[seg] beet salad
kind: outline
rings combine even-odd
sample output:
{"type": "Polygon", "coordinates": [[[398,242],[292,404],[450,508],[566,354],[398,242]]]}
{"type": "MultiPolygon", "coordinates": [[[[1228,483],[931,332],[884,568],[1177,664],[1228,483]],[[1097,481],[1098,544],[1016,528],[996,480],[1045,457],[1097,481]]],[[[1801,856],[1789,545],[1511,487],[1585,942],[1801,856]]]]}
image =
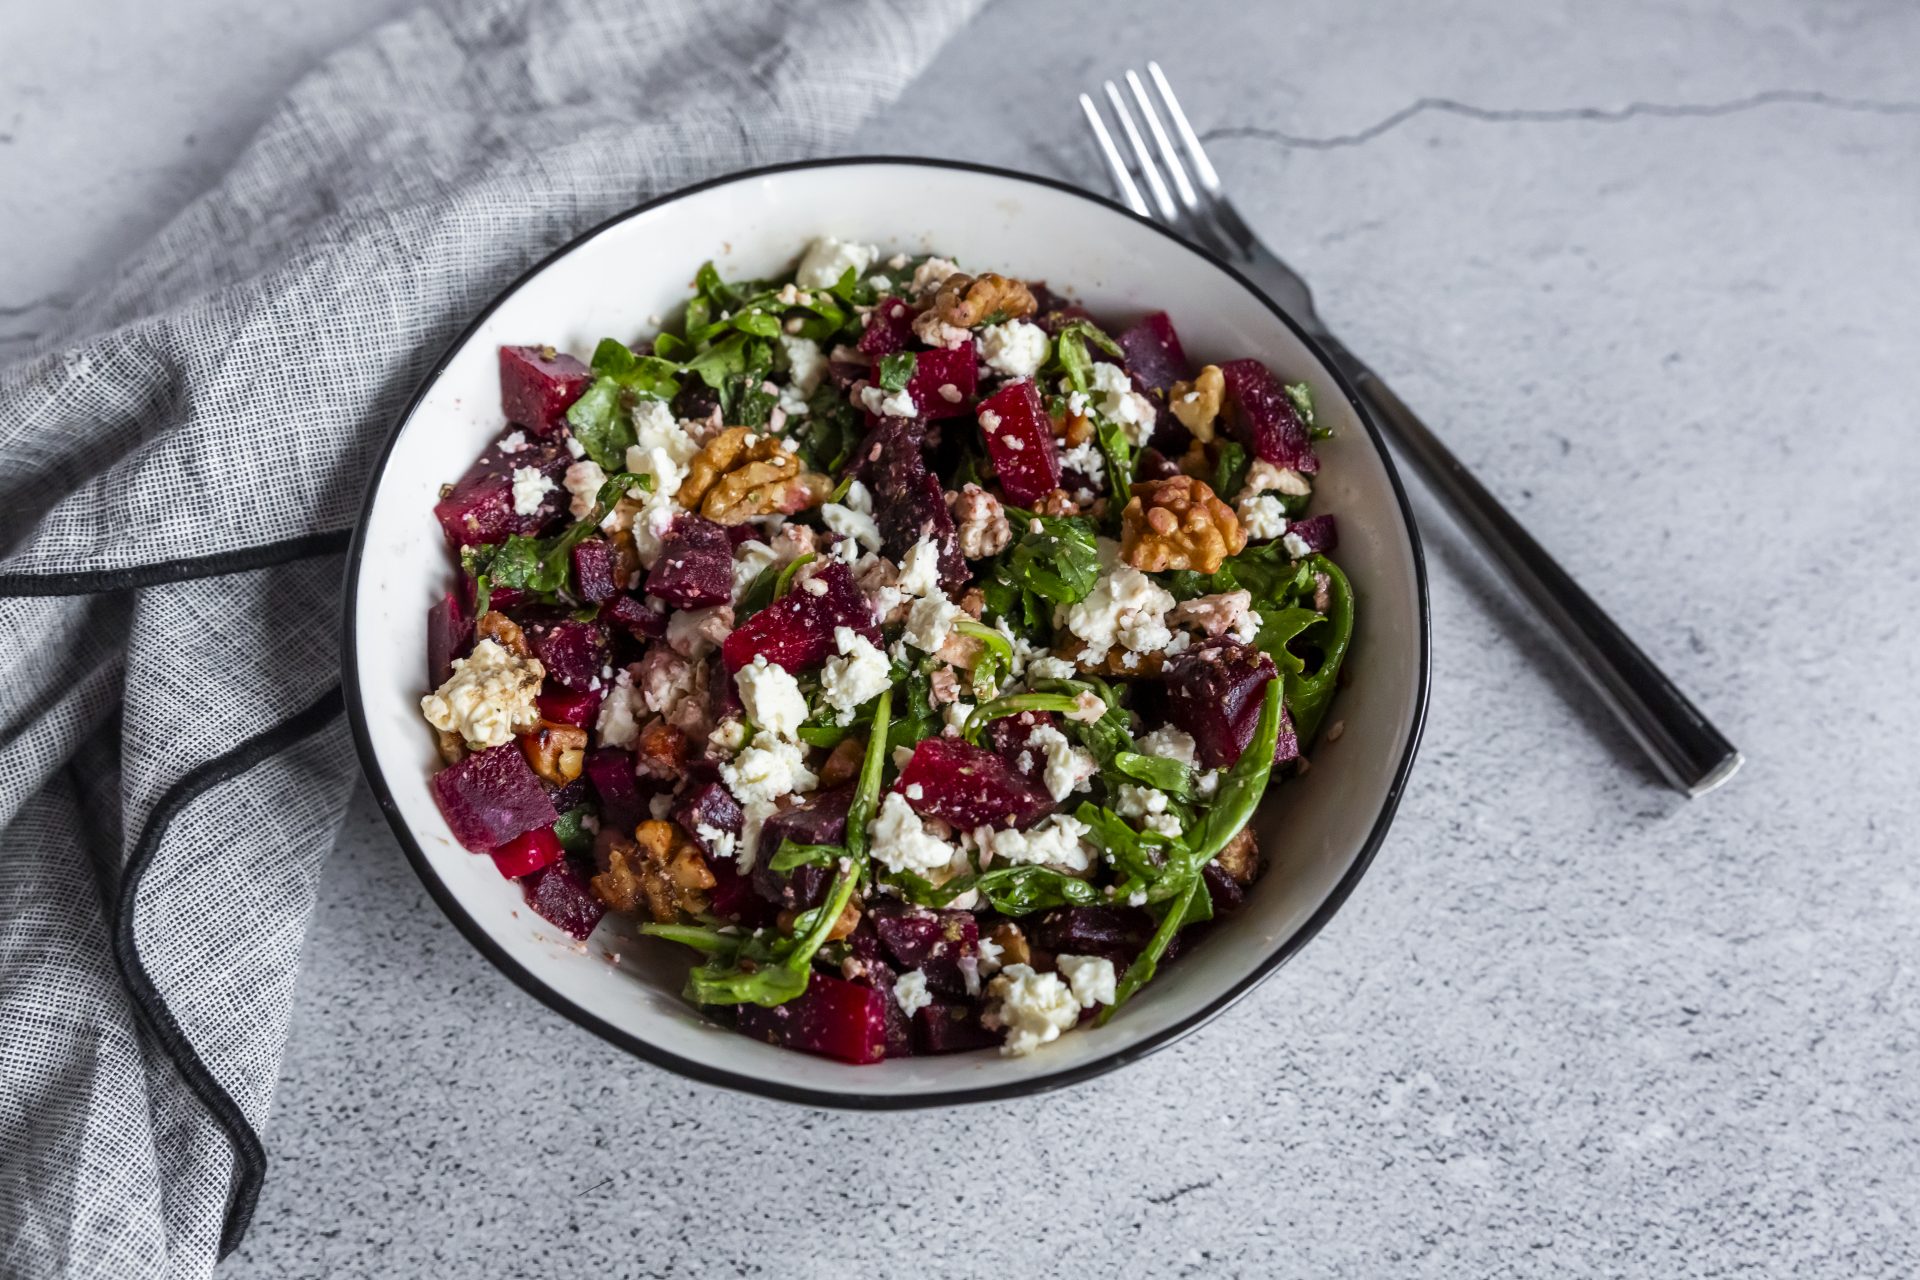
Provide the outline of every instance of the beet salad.
{"type": "Polygon", "coordinates": [[[639,340],[604,339],[586,363],[546,346],[500,349],[504,428],[434,508],[458,562],[458,581],[430,610],[430,692],[420,702],[444,762],[430,788],[458,841],[520,883],[533,912],[582,940],[611,912],[689,956],[685,998],[749,1036],[854,1063],[987,1048],[1024,1055],[1086,1021],[1103,1021],[1239,905],[1266,860],[1248,823],[1276,774],[1299,770],[1332,700],[1355,617],[1330,514],[1310,514],[1319,429],[1310,392],[1252,357],[1194,366],[1164,313],[1118,328],[1036,282],[823,237],[781,279],[729,282],[706,264],[679,321],[639,340]]]}

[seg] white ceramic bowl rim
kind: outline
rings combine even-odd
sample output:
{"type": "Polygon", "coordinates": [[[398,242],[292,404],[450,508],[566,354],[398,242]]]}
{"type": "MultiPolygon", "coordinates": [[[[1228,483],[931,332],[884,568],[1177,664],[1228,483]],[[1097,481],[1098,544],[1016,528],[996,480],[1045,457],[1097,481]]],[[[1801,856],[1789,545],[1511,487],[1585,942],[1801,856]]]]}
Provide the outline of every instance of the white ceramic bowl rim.
{"type": "Polygon", "coordinates": [[[1142,219],[1118,203],[1059,180],[971,162],[908,156],[864,155],[797,161],[732,172],[655,198],[605,220],[553,250],[500,291],[449,344],[426,373],[396,419],[374,465],[349,549],[343,606],[343,693],[352,736],[367,781],[412,867],[435,902],[473,946],[528,994],[568,1019],[646,1061],[695,1080],[802,1105],[833,1108],[902,1110],[1004,1100],[1072,1085],[1132,1063],[1180,1039],[1225,1011],[1309,943],[1346,901],[1371,864],[1390,827],[1420,744],[1428,702],[1430,675],[1430,614],[1424,553],[1404,488],[1384,442],[1346,375],[1307,332],[1229,263],[1151,220],[1142,219]],[[1405,745],[1379,811],[1351,865],[1311,916],[1227,990],[1159,1031],[1069,1069],[1040,1078],[912,1094],[865,1094],[823,1091],[724,1069],[662,1049],[578,1005],[535,975],[494,941],[434,870],[394,800],[374,751],[358,675],[356,606],[366,530],[393,448],[439,376],[490,316],[520,288],[557,261],[606,230],[659,207],[719,187],[792,171],[861,165],[906,165],[972,172],[1007,181],[1050,188],[1133,219],[1168,237],[1233,279],[1286,326],[1330,374],[1378,453],[1407,535],[1415,581],[1418,626],[1417,689],[1405,745]]]}

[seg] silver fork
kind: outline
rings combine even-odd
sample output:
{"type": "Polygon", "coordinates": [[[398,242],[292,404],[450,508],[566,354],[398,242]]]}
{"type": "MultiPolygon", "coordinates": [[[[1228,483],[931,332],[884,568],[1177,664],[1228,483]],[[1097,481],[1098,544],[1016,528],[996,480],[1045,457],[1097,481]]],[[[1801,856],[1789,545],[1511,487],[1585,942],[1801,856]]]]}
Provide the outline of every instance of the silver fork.
{"type": "Polygon", "coordinates": [[[1385,438],[1411,463],[1569,650],[1579,668],[1668,781],[1692,797],[1704,794],[1729,779],[1741,764],[1740,753],[1472,475],[1376,373],[1347,349],[1319,318],[1307,283],[1258,239],[1225,195],[1222,183],[1160,66],[1149,61],[1147,70],[1179,142],[1177,147],[1140,75],[1129,69],[1123,78],[1153,143],[1151,151],[1120,88],[1109,79],[1103,89],[1134,161],[1131,168],[1092,97],[1083,93],[1078,98],[1119,196],[1137,216],[1157,221],[1240,270],[1297,322],[1348,377],[1385,438]]]}

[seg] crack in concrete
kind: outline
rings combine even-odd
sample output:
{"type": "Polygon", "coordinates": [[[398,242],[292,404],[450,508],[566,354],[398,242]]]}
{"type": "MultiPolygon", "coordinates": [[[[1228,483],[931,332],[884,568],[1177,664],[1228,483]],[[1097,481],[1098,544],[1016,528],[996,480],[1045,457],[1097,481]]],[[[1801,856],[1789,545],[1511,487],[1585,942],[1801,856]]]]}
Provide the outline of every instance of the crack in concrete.
{"type": "Polygon", "coordinates": [[[1801,105],[1845,112],[1896,116],[1920,115],[1920,102],[1853,98],[1808,90],[1768,90],[1737,99],[1715,103],[1687,104],[1632,102],[1618,108],[1584,107],[1541,109],[1490,109],[1448,98],[1423,97],[1355,133],[1321,136],[1297,135],[1257,126],[1222,126],[1201,133],[1202,142],[1243,138],[1265,141],[1291,149],[1326,150],[1360,146],[1394,130],[1418,116],[1431,113],[1445,114],[1487,123],[1616,123],[1640,117],[1673,118],[1714,118],[1777,105],[1801,105]]]}
{"type": "Polygon", "coordinates": [[[1206,1180],[1181,1186],[1167,1193],[1160,1195],[1150,1195],[1146,1197],[1149,1202],[1161,1206],[1165,1206],[1190,1193],[1209,1188],[1216,1184],[1219,1180],[1217,1176],[1206,1180]]]}

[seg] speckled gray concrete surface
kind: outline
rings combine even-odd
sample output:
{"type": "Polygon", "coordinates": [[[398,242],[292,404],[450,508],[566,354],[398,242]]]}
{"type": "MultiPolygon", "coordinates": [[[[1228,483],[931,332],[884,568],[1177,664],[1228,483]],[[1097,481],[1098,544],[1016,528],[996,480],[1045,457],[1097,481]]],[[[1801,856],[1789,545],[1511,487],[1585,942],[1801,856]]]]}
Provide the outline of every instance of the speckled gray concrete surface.
{"type": "MultiPolygon", "coordinates": [[[[868,1116],[806,1111],[711,1091],[637,1064],[547,1012],[493,972],[437,914],[363,795],[329,870],[269,1139],[272,1167],[252,1235],[226,1275],[1264,1274],[1912,1275],[1920,1265],[1920,814],[1914,636],[1920,625],[1920,359],[1920,10],[1903,3],[1521,4],[1119,3],[996,7],[865,141],[869,148],[954,155],[1091,178],[1070,95],[1133,58],[1163,59],[1250,218],[1314,280],[1328,315],[1747,750],[1747,769],[1723,792],[1690,804],[1664,792],[1437,513],[1422,506],[1433,576],[1434,690],[1426,746],[1391,839],[1350,905],[1297,961],[1209,1028],[1142,1064],[1064,1095],[950,1113],[868,1116]]],[[[65,81],[0,91],[3,308],[69,286],[81,264],[36,262],[20,236],[52,227],[34,148],[85,96],[65,81]]],[[[292,62],[316,28],[258,14],[219,47],[292,62]]],[[[183,129],[230,137],[259,99],[248,87],[153,131],[162,153],[183,129]]],[[[51,189],[111,197],[108,170],[51,189]]]]}

